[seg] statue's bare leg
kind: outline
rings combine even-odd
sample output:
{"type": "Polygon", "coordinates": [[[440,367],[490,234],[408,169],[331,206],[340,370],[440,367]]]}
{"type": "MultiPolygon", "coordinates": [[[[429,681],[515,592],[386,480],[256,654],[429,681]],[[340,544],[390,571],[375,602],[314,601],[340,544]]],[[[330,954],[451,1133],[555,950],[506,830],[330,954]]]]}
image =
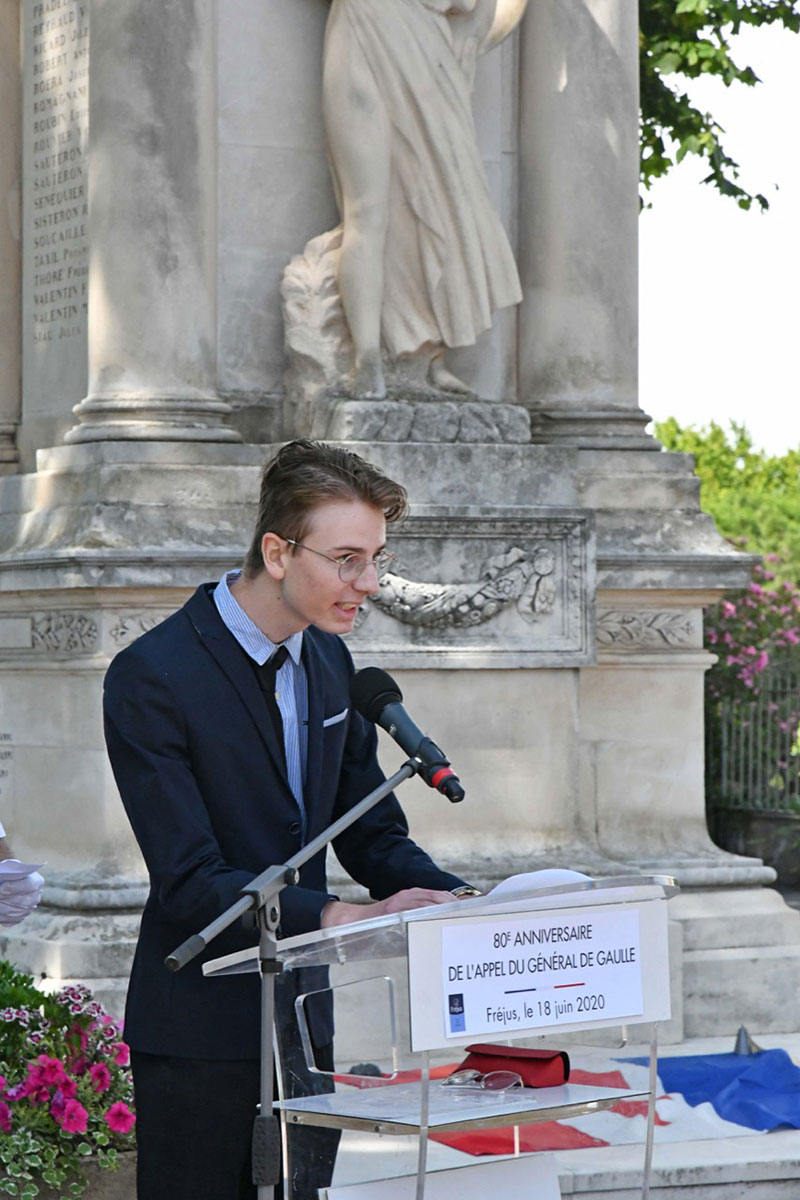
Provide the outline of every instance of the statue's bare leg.
{"type": "Polygon", "coordinates": [[[329,29],[323,76],[323,107],[331,159],[337,182],[343,226],[343,238],[339,269],[339,286],[343,307],[354,345],[352,391],[365,398],[382,398],[387,393],[381,359],[381,318],[384,276],[384,252],[387,226],[390,167],[389,124],[382,99],[371,72],[355,46],[329,29]]]}

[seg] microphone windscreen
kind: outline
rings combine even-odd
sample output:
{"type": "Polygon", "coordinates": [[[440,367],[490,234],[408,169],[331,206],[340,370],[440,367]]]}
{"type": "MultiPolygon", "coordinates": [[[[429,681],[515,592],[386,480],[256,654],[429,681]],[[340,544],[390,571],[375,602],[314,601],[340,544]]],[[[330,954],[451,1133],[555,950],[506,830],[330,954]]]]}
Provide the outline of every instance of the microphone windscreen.
{"type": "Polygon", "coordinates": [[[402,692],[395,680],[387,672],[375,667],[367,667],[356,672],[351,681],[350,688],[351,703],[358,713],[373,723],[377,722],[387,704],[402,701],[402,692]]]}

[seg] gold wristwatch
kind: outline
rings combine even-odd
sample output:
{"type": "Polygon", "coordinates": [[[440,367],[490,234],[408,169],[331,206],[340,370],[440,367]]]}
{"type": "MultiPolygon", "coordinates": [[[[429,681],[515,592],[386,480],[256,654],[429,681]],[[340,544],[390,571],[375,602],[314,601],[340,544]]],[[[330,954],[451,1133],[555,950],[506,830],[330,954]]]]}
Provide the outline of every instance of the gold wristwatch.
{"type": "Polygon", "coordinates": [[[451,895],[455,898],[460,899],[481,896],[483,893],[472,885],[465,884],[457,887],[451,890],[451,895]]]}

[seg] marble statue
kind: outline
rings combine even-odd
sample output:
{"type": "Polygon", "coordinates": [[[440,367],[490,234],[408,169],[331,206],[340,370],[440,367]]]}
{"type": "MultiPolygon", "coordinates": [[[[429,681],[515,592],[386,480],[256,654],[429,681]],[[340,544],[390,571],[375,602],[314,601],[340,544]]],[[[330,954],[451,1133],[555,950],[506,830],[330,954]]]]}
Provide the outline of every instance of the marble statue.
{"type": "Polygon", "coordinates": [[[521,300],[518,275],[508,239],[490,199],[477,144],[471,108],[471,92],[477,56],[500,42],[520,21],[528,0],[332,0],[326,31],[323,71],[323,107],[333,181],[342,222],[341,227],[313,241],[286,271],[283,291],[289,353],[299,339],[302,354],[314,353],[313,340],[335,334],[332,311],[339,300],[349,345],[328,348],[329,361],[323,367],[327,385],[337,383],[353,397],[381,399],[387,394],[382,350],[391,363],[415,364],[416,375],[437,390],[468,391],[443,365],[446,348],[471,345],[491,324],[493,311],[521,300]],[[305,317],[330,328],[291,329],[305,317]]]}

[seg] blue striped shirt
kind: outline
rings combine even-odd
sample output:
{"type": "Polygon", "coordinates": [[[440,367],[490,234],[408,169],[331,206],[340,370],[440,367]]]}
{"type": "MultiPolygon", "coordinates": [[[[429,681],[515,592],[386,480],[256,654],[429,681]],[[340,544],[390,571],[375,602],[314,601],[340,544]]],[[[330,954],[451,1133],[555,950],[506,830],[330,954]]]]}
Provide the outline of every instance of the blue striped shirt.
{"type": "MultiPolygon", "coordinates": [[[[306,759],[308,698],[307,693],[307,678],[302,662],[303,632],[293,634],[284,642],[289,654],[276,676],[276,698],[283,722],[284,742],[288,781],[301,814],[302,840],[305,845],[307,831],[303,792],[306,759]]],[[[223,575],[213,593],[215,605],[224,624],[248,656],[262,666],[277,649],[276,645],[250,618],[231,593],[230,586],[241,574],[236,570],[223,575]]]]}

